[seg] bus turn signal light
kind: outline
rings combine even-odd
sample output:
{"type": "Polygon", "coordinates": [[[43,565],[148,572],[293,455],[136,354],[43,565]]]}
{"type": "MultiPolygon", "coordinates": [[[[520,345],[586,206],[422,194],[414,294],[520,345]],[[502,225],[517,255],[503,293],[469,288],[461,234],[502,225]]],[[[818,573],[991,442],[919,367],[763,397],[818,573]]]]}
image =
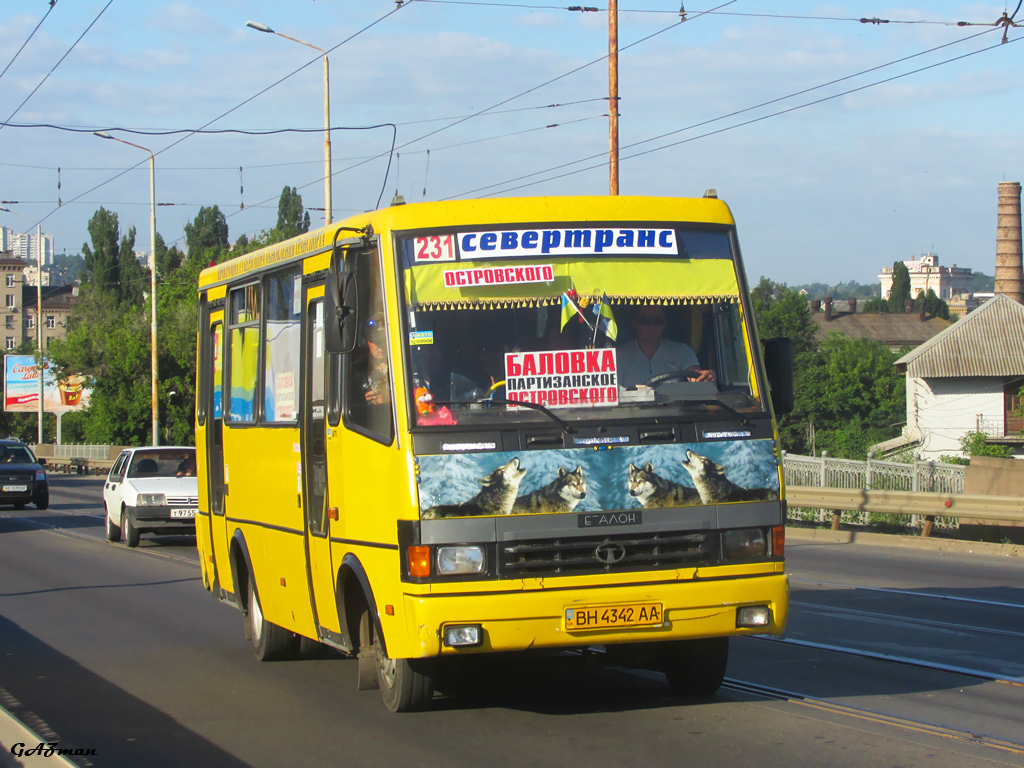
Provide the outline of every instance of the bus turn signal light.
{"type": "Polygon", "coordinates": [[[421,578],[426,578],[430,576],[431,569],[430,546],[409,546],[408,550],[409,572],[411,576],[421,578]]]}
{"type": "Polygon", "coordinates": [[[777,526],[772,529],[772,556],[782,558],[785,554],[785,526],[777,526]]]}

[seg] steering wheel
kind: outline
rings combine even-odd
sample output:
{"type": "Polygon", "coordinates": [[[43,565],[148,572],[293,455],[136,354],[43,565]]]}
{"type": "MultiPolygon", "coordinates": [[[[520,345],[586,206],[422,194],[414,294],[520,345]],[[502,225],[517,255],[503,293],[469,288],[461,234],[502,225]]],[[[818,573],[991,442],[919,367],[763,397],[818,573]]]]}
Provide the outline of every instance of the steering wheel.
{"type": "Polygon", "coordinates": [[[644,385],[650,387],[655,387],[666,382],[683,380],[692,381],[696,380],[700,375],[687,369],[672,371],[656,375],[647,380],[644,385]]]}

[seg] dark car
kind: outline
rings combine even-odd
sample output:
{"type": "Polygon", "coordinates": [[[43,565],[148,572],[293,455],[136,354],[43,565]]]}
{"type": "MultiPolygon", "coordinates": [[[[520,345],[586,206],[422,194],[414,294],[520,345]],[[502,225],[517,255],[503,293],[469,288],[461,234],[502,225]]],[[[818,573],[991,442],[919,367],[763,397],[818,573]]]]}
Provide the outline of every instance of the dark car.
{"type": "Polygon", "coordinates": [[[49,502],[49,490],[47,474],[44,467],[46,459],[37,459],[28,446],[16,439],[0,440],[0,505],[11,505],[18,509],[23,508],[26,504],[31,503],[41,510],[47,509],[49,502]]]}

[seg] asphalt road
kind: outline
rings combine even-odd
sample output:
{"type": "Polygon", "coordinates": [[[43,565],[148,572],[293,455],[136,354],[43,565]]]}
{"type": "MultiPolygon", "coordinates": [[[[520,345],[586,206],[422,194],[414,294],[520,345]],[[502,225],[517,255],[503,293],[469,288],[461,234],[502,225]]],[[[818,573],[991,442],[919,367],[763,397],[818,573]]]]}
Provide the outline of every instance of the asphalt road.
{"type": "Polygon", "coordinates": [[[136,551],[105,541],[98,478],[54,475],[51,510],[0,510],[0,702],[48,741],[97,751],[81,765],[112,766],[397,766],[786,766],[1024,766],[1024,685],[1013,682],[1024,675],[1022,560],[790,540],[793,611],[786,643],[749,638],[733,642],[728,684],[714,698],[673,700],[659,674],[591,666],[589,656],[495,660],[444,682],[432,712],[396,716],[383,709],[376,692],[357,692],[355,661],[338,657],[259,664],[243,638],[241,615],[202,590],[192,537],[144,538],[136,551]]]}

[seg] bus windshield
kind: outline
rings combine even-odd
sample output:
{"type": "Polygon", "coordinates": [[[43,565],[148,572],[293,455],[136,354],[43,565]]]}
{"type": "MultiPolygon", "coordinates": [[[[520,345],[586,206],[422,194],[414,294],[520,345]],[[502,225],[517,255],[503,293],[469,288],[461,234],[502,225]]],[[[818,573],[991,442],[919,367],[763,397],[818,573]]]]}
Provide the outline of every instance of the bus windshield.
{"type": "Polygon", "coordinates": [[[403,271],[411,397],[417,426],[507,424],[512,413],[517,421],[537,422],[552,418],[565,422],[670,416],[697,419],[765,411],[749,362],[750,341],[743,320],[731,230],[621,224],[597,225],[590,223],[552,228],[491,229],[418,233],[397,240],[403,271]]]}

